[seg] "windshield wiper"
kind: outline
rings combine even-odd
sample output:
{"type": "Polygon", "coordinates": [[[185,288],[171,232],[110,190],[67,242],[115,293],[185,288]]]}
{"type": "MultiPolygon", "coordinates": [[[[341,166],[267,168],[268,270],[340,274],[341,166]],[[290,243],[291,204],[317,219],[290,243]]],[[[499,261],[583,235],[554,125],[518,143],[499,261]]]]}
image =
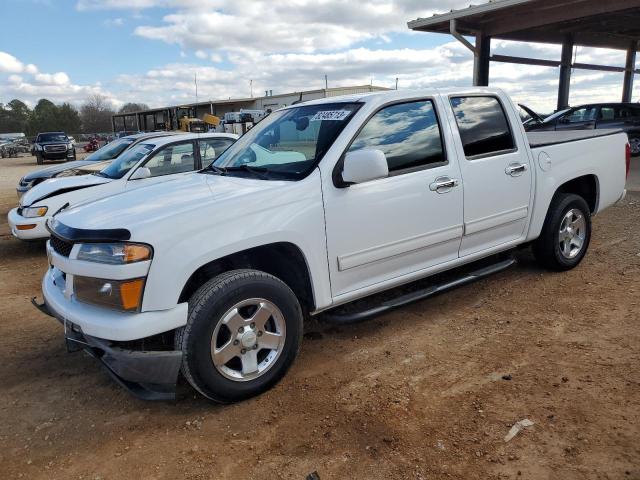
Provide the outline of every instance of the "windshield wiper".
{"type": "Polygon", "coordinates": [[[108,174],[101,172],[103,171],[98,171],[96,172],[92,172],[92,176],[93,175],[105,178],[111,178],[108,174]]]}
{"type": "Polygon", "coordinates": [[[226,168],[222,167],[218,167],[216,166],[212,163],[202,171],[206,171],[205,172],[209,170],[216,174],[220,175],[224,175],[226,172],[226,168]]]}
{"type": "Polygon", "coordinates": [[[264,167],[255,166],[251,166],[247,164],[241,164],[243,165],[226,167],[224,169],[224,173],[236,171],[248,172],[253,174],[259,177],[264,179],[268,179],[269,177],[270,170],[264,167]]]}

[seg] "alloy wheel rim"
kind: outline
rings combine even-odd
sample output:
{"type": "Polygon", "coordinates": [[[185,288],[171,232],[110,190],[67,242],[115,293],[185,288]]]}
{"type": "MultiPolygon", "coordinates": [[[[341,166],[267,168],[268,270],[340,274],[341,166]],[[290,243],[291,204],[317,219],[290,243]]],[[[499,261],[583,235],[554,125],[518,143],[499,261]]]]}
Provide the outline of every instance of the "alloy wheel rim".
{"type": "Polygon", "coordinates": [[[559,247],[561,255],[567,259],[572,259],[578,256],[583,248],[586,236],[586,221],[583,213],[577,209],[570,209],[564,216],[560,224],[559,233],[559,247]]]}
{"type": "Polygon", "coordinates": [[[253,380],[264,374],[275,364],[283,349],[286,336],[286,327],[283,314],[275,304],[263,298],[250,298],[237,303],[227,310],[215,327],[211,340],[211,358],[216,369],[225,377],[231,380],[241,382],[253,380]]]}
{"type": "Polygon", "coordinates": [[[636,154],[640,153],[640,138],[633,138],[629,140],[629,141],[631,149],[631,153],[635,155],[636,154]]]}

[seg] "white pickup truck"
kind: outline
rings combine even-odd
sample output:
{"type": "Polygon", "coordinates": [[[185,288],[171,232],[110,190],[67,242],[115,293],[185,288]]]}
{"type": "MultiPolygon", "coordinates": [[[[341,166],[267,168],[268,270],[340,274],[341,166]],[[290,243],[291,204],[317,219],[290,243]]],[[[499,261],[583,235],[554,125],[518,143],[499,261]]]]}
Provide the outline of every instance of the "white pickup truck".
{"type": "Polygon", "coordinates": [[[586,254],[591,234],[591,217],[623,197],[630,152],[626,134],[609,130],[525,134],[513,102],[499,89],[475,88],[449,90],[399,91],[330,98],[299,104],[274,112],[237,141],[207,169],[165,183],[123,193],[59,213],[48,222],[52,235],[47,247],[50,266],[42,282],[44,302],[39,308],[64,322],[67,344],[95,354],[119,382],[143,398],[172,398],[180,371],[192,386],[209,399],[231,403],[263,392],[281,379],[298,354],[305,316],[324,312],[332,321],[350,323],[503,269],[513,262],[504,255],[518,246],[532,244],[537,259],[548,268],[561,271],[575,267],[586,254]],[[389,298],[380,303],[370,300],[359,312],[344,305],[376,293],[475,262],[468,273],[455,273],[451,280],[389,298]]]}

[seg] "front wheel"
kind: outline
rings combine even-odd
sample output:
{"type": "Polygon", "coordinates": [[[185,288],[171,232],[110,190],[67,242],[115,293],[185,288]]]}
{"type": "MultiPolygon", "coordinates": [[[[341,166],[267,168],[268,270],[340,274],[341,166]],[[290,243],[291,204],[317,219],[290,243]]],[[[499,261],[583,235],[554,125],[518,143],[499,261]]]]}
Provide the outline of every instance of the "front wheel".
{"type": "Polygon", "coordinates": [[[190,299],[187,325],[176,333],[175,347],[183,352],[182,373],[189,383],[198,391],[209,399],[223,403],[235,402],[260,394],[273,386],[284,376],[296,357],[301,342],[303,327],[303,318],[300,305],[295,295],[288,286],[274,276],[255,270],[236,270],[221,274],[203,285],[190,299]]]}
{"type": "Polygon", "coordinates": [[[634,157],[640,156],[640,137],[631,137],[630,139],[629,137],[629,142],[631,151],[631,155],[634,157]]]}
{"type": "Polygon", "coordinates": [[[540,237],[534,242],[533,249],[534,254],[539,263],[552,270],[562,271],[571,269],[578,265],[585,255],[589,245],[591,234],[591,218],[589,206],[583,198],[574,194],[559,194],[552,200],[540,237]]]}
{"type": "Polygon", "coordinates": [[[37,164],[39,165],[43,164],[43,158],[42,156],[37,154],[36,157],[37,164]]]}

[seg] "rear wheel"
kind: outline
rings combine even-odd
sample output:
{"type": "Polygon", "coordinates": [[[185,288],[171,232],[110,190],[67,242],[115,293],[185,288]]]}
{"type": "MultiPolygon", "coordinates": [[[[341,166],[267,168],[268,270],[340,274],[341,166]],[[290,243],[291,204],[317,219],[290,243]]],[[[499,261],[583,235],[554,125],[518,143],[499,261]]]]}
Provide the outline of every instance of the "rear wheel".
{"type": "Polygon", "coordinates": [[[224,403],[234,402],[254,396],[268,390],[282,378],[295,359],[301,342],[303,317],[299,302],[289,287],[277,278],[264,272],[253,270],[234,270],[220,275],[209,281],[196,292],[189,301],[189,313],[187,325],[176,333],[176,348],[183,351],[182,373],[189,383],[207,398],[224,403]]]}
{"type": "Polygon", "coordinates": [[[558,271],[569,270],[578,265],[586,253],[591,238],[591,219],[589,206],[583,198],[574,194],[558,194],[554,199],[550,207],[540,236],[533,245],[533,250],[537,260],[544,266],[550,269],[558,271]]]}
{"type": "Polygon", "coordinates": [[[635,157],[640,155],[640,137],[631,137],[630,139],[629,137],[629,142],[631,149],[631,155],[635,157]]]}

